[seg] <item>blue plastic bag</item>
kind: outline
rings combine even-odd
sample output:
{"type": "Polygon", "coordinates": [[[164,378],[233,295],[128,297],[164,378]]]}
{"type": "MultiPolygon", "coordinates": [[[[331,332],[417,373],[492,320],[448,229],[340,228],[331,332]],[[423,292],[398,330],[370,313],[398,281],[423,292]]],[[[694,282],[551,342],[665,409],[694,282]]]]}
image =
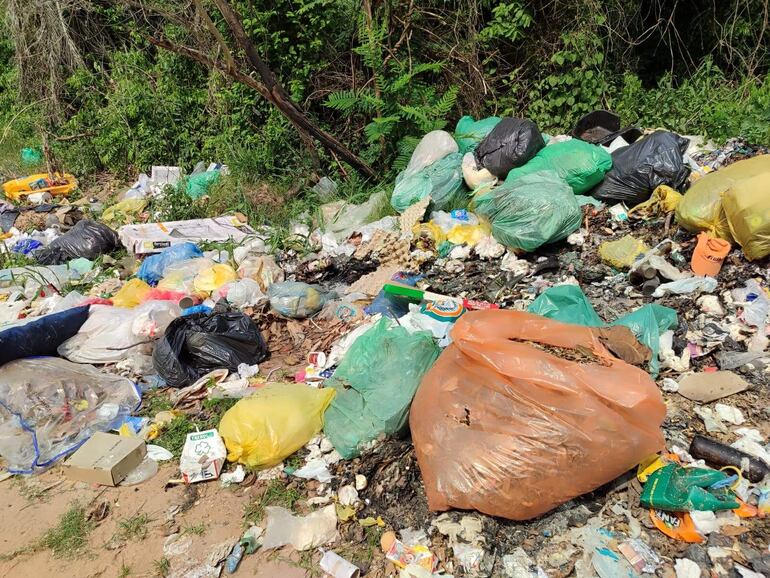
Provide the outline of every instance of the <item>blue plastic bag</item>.
{"type": "Polygon", "coordinates": [[[88,318],[89,314],[89,305],[69,309],[61,312],[44,316],[20,326],[12,327],[0,332],[0,366],[17,359],[36,356],[58,356],[57,349],[62,343],[75,335],[88,318]]]}
{"type": "Polygon", "coordinates": [[[161,280],[165,273],[166,268],[171,264],[189,259],[202,257],[204,253],[193,243],[187,242],[169,247],[160,253],[146,258],[142,263],[137,275],[138,278],[143,280],[151,286],[155,286],[161,280]]]}
{"type": "Polygon", "coordinates": [[[649,370],[653,378],[657,376],[659,369],[658,353],[660,335],[666,331],[675,328],[678,323],[676,310],[656,304],[648,304],[607,324],[598,315],[585,295],[579,287],[572,285],[562,285],[546,289],[529,307],[527,311],[563,322],[595,327],[618,325],[628,327],[641,343],[649,347],[652,352],[652,358],[649,363],[649,370]]]}

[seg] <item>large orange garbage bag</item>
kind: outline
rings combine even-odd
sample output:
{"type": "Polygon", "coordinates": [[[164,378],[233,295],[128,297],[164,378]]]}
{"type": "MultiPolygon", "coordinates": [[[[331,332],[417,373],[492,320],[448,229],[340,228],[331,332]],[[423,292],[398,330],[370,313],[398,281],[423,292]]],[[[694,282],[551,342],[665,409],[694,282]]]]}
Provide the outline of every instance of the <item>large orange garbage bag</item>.
{"type": "Polygon", "coordinates": [[[493,310],[466,313],[456,324],[452,334],[453,341],[423,378],[411,408],[410,427],[431,510],[474,509],[487,514],[517,520],[534,518],[621,475],[665,446],[660,427],[667,411],[657,387],[647,373],[612,356],[599,340],[600,329],[562,323],[524,312],[493,310]],[[569,348],[569,352],[552,348],[569,348]]]}

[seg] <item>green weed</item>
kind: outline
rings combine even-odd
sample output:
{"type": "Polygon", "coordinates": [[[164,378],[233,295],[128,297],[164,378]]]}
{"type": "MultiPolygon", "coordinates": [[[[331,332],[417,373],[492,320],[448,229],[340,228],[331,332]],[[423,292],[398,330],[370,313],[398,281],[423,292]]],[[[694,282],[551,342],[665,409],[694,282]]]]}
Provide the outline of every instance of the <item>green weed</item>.
{"type": "Polygon", "coordinates": [[[130,576],[131,572],[131,567],[123,563],[120,568],[118,574],[118,578],[127,578],[130,576]]]}
{"type": "Polygon", "coordinates": [[[207,527],[205,523],[201,522],[202,523],[191,525],[185,526],[182,530],[182,535],[191,535],[202,536],[206,531],[207,527]]]}
{"type": "Polygon", "coordinates": [[[163,578],[167,577],[169,573],[170,569],[170,560],[164,556],[159,559],[154,561],[153,565],[156,576],[163,578]]]}
{"type": "Polygon", "coordinates": [[[44,547],[50,549],[56,558],[73,559],[86,554],[88,546],[88,536],[93,528],[93,524],[88,520],[85,507],[75,502],[59,519],[58,524],[46,532],[41,539],[40,544],[44,547]]]}
{"type": "Polygon", "coordinates": [[[115,538],[121,541],[141,541],[146,537],[148,530],[148,526],[152,519],[145,513],[140,513],[118,521],[118,529],[115,538]]]}
{"type": "Polygon", "coordinates": [[[196,431],[194,425],[188,417],[183,415],[175,417],[171,422],[167,424],[153,443],[165,448],[177,458],[180,457],[188,433],[196,431]]]}
{"type": "Polygon", "coordinates": [[[264,493],[259,500],[247,504],[244,509],[244,523],[249,525],[258,523],[264,518],[266,506],[280,506],[291,510],[296,502],[300,499],[301,495],[295,488],[288,488],[285,481],[278,480],[271,480],[264,493]]]}

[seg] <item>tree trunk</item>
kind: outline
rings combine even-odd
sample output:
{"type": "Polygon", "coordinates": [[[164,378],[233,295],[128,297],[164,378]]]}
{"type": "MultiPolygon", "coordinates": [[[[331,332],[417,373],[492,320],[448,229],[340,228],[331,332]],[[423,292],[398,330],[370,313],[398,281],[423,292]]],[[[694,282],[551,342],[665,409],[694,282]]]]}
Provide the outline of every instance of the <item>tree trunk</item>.
{"type": "Polygon", "coordinates": [[[307,116],[290,97],[267,64],[263,60],[244,29],[239,17],[227,0],[213,0],[224,18],[236,42],[244,51],[249,63],[259,75],[267,92],[266,98],[273,104],[294,124],[300,129],[305,131],[320,142],[326,148],[367,177],[374,177],[375,173],[372,168],[335,138],[319,127],[311,120],[307,116]]]}

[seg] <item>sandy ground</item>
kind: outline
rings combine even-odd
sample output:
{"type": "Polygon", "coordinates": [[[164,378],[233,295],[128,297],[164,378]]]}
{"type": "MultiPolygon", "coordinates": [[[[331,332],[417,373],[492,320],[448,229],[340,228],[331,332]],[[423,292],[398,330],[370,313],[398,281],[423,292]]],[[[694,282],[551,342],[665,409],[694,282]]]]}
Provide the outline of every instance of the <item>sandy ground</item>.
{"type": "MultiPolygon", "coordinates": [[[[66,479],[59,467],[35,477],[22,480],[11,479],[0,482],[0,510],[3,522],[0,532],[0,576],[19,578],[38,578],[46,576],[89,578],[94,577],[158,577],[156,564],[164,555],[164,544],[170,531],[167,516],[170,507],[179,506],[182,510],[173,519],[180,530],[205,524],[203,535],[189,533],[182,537],[191,539],[191,546],[186,553],[178,557],[169,556],[170,575],[193,559],[205,560],[213,547],[225,541],[240,537],[244,530],[242,518],[244,507],[259,490],[258,484],[246,489],[221,487],[217,481],[196,485],[197,497],[184,486],[176,486],[164,491],[165,482],[177,474],[176,464],[168,464],[152,479],[140,485],[128,487],[91,486],[66,479]],[[49,550],[42,549],[6,560],[9,553],[32,546],[48,529],[56,525],[61,514],[68,510],[74,501],[83,504],[90,510],[106,502],[109,506],[109,513],[89,535],[87,553],[72,560],[55,558],[49,550]],[[120,529],[120,521],[140,513],[145,513],[151,518],[145,539],[124,542],[113,538],[120,529]]],[[[304,570],[293,564],[289,553],[275,552],[260,552],[245,558],[235,575],[265,578],[301,578],[306,575],[304,570]]]]}

